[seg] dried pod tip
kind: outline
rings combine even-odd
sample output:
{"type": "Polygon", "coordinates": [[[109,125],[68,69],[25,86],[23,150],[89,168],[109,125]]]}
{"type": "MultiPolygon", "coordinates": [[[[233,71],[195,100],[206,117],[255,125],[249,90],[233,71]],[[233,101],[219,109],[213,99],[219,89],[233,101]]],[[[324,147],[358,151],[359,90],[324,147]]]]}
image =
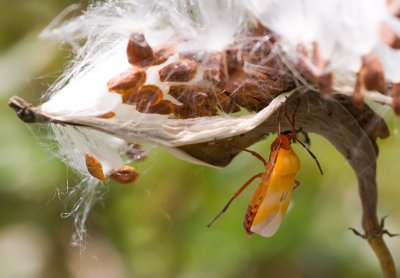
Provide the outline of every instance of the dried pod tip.
{"type": "Polygon", "coordinates": [[[110,178],[120,183],[126,184],[131,183],[135,183],[137,180],[139,176],[139,173],[132,167],[127,165],[120,169],[115,169],[110,172],[109,177],[110,178]]]}
{"type": "Polygon", "coordinates": [[[33,108],[30,104],[21,98],[16,96],[12,96],[9,100],[8,104],[10,108],[14,110],[19,118],[23,121],[27,123],[47,122],[50,120],[45,115],[38,113],[37,114],[37,109],[33,108]]]}
{"type": "Polygon", "coordinates": [[[103,171],[101,163],[94,157],[88,154],[85,154],[85,160],[87,169],[90,174],[91,175],[101,181],[104,182],[106,181],[106,178],[103,171]]]}

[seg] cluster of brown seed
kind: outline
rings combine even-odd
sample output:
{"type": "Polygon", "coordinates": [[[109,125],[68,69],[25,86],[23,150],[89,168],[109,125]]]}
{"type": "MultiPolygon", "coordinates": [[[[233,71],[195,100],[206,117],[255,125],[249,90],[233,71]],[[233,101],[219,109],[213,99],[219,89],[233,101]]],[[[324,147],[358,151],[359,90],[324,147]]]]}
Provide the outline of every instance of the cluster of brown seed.
{"type": "MultiPolygon", "coordinates": [[[[141,33],[131,33],[127,47],[127,59],[131,67],[113,78],[107,84],[110,92],[120,94],[124,104],[131,105],[139,112],[171,115],[181,119],[216,115],[221,111],[228,113],[238,112],[242,108],[252,111],[258,111],[264,108],[278,95],[296,88],[297,80],[276,52],[281,50],[277,47],[275,34],[259,23],[252,28],[236,35],[232,43],[220,51],[177,52],[176,45],[177,37],[162,46],[151,47],[141,33]],[[147,83],[148,69],[158,66],[158,82],[163,84],[164,91],[155,84],[147,83]]],[[[372,52],[362,57],[362,65],[358,73],[353,95],[353,104],[348,104],[354,109],[362,111],[363,98],[365,90],[378,92],[392,96],[394,111],[400,116],[400,84],[388,83],[384,75],[383,66],[376,53],[372,52]]],[[[298,49],[300,58],[296,67],[305,78],[318,87],[323,97],[330,98],[333,90],[333,73],[327,70],[330,62],[322,57],[318,43],[314,43],[310,52],[303,44],[298,49]]],[[[393,49],[400,49],[400,38],[392,28],[387,25],[382,24],[380,31],[381,40],[393,49]]],[[[109,174],[109,177],[121,182],[131,182],[136,180],[138,174],[130,165],[109,174]]],[[[100,180],[105,180],[100,163],[93,157],[86,155],[86,163],[91,174],[100,180]]],[[[400,18],[400,7],[396,1],[388,0],[389,8],[396,17],[400,18]]],[[[116,113],[110,112],[99,117],[106,118],[113,118],[116,113]]]]}
{"type": "MultiPolygon", "coordinates": [[[[276,53],[280,49],[276,47],[275,35],[260,23],[251,29],[236,35],[232,43],[221,51],[183,52],[177,53],[174,41],[161,46],[152,48],[146,41],[144,35],[139,33],[133,33],[129,40],[127,50],[127,58],[132,67],[123,72],[108,82],[109,91],[121,94],[124,103],[135,106],[136,110],[143,113],[172,114],[178,118],[188,118],[217,115],[221,111],[228,113],[233,113],[239,111],[241,107],[251,111],[258,111],[267,106],[276,95],[292,90],[297,86],[293,76],[276,53]],[[163,92],[160,88],[153,84],[146,84],[146,70],[153,66],[160,66],[158,73],[159,80],[167,90],[163,92]],[[175,55],[177,59],[173,62],[168,63],[168,58],[175,55]],[[170,98],[164,99],[166,93],[170,98]]],[[[393,96],[393,107],[396,113],[400,115],[400,84],[393,84],[386,81],[382,64],[376,53],[372,52],[362,57],[362,65],[358,73],[353,95],[354,102],[357,106],[362,107],[364,91],[376,91],[393,96]]],[[[327,98],[331,97],[333,88],[333,73],[327,70],[330,62],[322,57],[319,45],[315,41],[310,53],[303,44],[299,46],[299,61],[296,67],[303,76],[318,87],[323,97],[327,98]]],[[[380,31],[381,40],[393,49],[400,49],[400,38],[392,28],[382,23],[380,31]]],[[[394,5],[395,1],[388,1],[389,8],[395,16],[400,17],[400,8],[394,5]]]]}
{"type": "MultiPolygon", "coordinates": [[[[114,169],[108,174],[108,178],[112,179],[120,183],[128,184],[129,183],[134,183],[138,179],[139,173],[131,166],[126,165],[121,169],[114,169]]],[[[95,157],[85,153],[85,161],[87,169],[91,176],[92,176],[103,182],[107,179],[104,173],[103,168],[100,162],[95,157]]]]}
{"type": "Polygon", "coordinates": [[[133,66],[107,82],[110,92],[121,94],[124,104],[134,105],[137,111],[145,113],[172,114],[178,118],[187,118],[217,115],[219,111],[230,113],[239,111],[241,107],[253,111],[258,111],[265,107],[276,95],[294,88],[294,80],[290,76],[287,69],[276,55],[272,54],[274,41],[270,40],[260,43],[260,38],[268,35],[268,31],[260,25],[253,29],[237,36],[237,40],[220,52],[185,52],[177,53],[173,41],[163,46],[153,48],[147,43],[143,34],[135,33],[130,36],[127,48],[128,62],[133,66]],[[159,81],[168,86],[168,91],[164,92],[154,84],[146,84],[146,72],[150,67],[162,65],[158,72],[159,81]],[[177,55],[177,60],[163,65],[172,55],[177,55]],[[164,98],[164,93],[175,99],[175,101],[164,98]]]}

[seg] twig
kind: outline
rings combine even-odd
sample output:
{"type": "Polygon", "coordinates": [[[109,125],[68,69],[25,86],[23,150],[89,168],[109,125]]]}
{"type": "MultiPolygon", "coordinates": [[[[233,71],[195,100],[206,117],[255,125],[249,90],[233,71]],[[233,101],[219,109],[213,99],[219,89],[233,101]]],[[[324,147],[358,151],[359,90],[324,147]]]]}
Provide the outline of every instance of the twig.
{"type": "MultiPolygon", "coordinates": [[[[377,188],[376,181],[371,182],[361,178],[359,178],[359,192],[362,204],[363,211],[362,220],[362,226],[365,233],[363,237],[366,239],[378,258],[379,259],[384,276],[388,278],[397,277],[396,270],[393,258],[383,238],[383,234],[393,235],[384,229],[384,217],[379,224],[376,211],[377,203],[377,188]]],[[[376,168],[376,163],[372,166],[376,168]]]]}

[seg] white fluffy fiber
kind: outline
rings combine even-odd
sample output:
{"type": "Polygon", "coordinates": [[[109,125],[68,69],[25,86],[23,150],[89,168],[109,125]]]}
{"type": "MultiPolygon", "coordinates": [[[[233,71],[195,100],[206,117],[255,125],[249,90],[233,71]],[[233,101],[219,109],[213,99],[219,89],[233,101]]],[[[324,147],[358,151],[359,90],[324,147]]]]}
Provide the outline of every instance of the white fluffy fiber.
{"type": "MultiPolygon", "coordinates": [[[[224,1],[191,1],[122,0],[103,3],[95,3],[82,15],[64,22],[59,18],[54,22],[42,33],[41,37],[57,39],[72,46],[75,53],[75,58],[68,69],[57,83],[49,90],[48,101],[41,105],[42,112],[58,117],[79,116],[98,116],[113,110],[124,111],[125,118],[129,118],[121,102],[120,95],[109,92],[107,86],[109,80],[129,67],[126,56],[126,47],[129,36],[132,32],[142,32],[151,46],[155,46],[164,43],[175,34],[184,34],[187,39],[178,46],[179,50],[220,50],[230,42],[234,34],[242,27],[245,20],[246,11],[239,1],[234,0],[224,1]]],[[[115,161],[119,162],[112,153],[119,154],[119,149],[124,142],[120,139],[120,144],[108,144],[107,134],[95,144],[89,140],[88,131],[83,128],[69,128],[53,126],[56,138],[60,145],[61,153],[75,169],[84,174],[88,174],[87,170],[82,165],[84,153],[94,155],[98,153],[94,147],[99,144],[103,146],[102,151],[108,155],[96,156],[108,171],[117,167],[115,161]],[[104,144],[99,142],[104,139],[104,144]]],[[[131,117],[138,117],[137,113],[132,113],[131,117]]],[[[63,16],[74,9],[70,8],[63,16]]],[[[148,80],[155,79],[148,75],[148,80]]],[[[142,114],[143,121],[147,116],[142,114]]],[[[153,118],[157,115],[147,115],[153,118]]]]}
{"type": "MultiPolygon", "coordinates": [[[[64,19],[75,7],[71,8],[58,18],[42,33],[42,37],[55,39],[72,46],[76,57],[60,80],[50,88],[46,101],[41,108],[43,112],[59,117],[82,116],[98,116],[113,110],[124,110],[120,95],[108,92],[107,83],[111,78],[129,67],[126,57],[126,46],[131,32],[142,32],[151,46],[155,46],[164,43],[174,35],[184,36],[185,40],[179,43],[177,47],[179,51],[221,50],[232,42],[234,35],[248,26],[250,22],[260,21],[264,25],[277,34],[279,44],[293,65],[299,59],[297,50],[299,45],[305,45],[309,50],[313,42],[317,42],[321,49],[323,58],[330,61],[328,70],[333,72],[336,79],[336,90],[347,89],[351,91],[363,55],[375,50],[382,62],[388,81],[400,82],[400,51],[391,49],[379,40],[379,25],[384,22],[400,34],[400,22],[389,12],[385,0],[332,0],[328,1],[312,0],[139,0],[110,0],[102,2],[94,2],[83,14],[71,19],[64,19]]],[[[72,167],[93,181],[85,167],[84,154],[94,155],[102,164],[105,172],[123,166],[124,162],[120,155],[120,150],[125,141],[84,128],[59,126],[53,126],[54,134],[60,146],[60,153],[72,167]]],[[[150,114],[141,114],[142,120],[158,116],[161,124],[165,116],[150,114]]],[[[138,117],[138,113],[127,114],[125,118],[138,117]]]]}
{"type": "MultiPolygon", "coordinates": [[[[108,92],[107,81],[129,67],[125,51],[128,38],[132,32],[142,32],[152,47],[164,43],[174,35],[184,36],[185,40],[178,44],[178,51],[220,50],[232,42],[233,36],[256,19],[277,34],[280,47],[284,50],[293,63],[297,62],[299,54],[297,50],[300,44],[309,48],[310,52],[312,43],[317,42],[321,49],[323,59],[331,61],[325,70],[334,72],[336,90],[347,90],[351,92],[354,85],[356,73],[359,69],[362,56],[372,51],[378,54],[383,64],[387,81],[400,82],[400,51],[391,49],[380,41],[379,32],[381,24],[385,23],[400,33],[400,23],[389,11],[385,0],[338,0],[334,1],[302,0],[251,0],[247,1],[233,0],[169,0],[165,1],[149,0],[111,0],[104,2],[95,2],[80,16],[64,21],[60,17],[43,32],[42,37],[57,39],[72,46],[76,57],[59,81],[50,89],[49,98],[41,107],[44,112],[57,116],[96,116],[121,108],[121,99],[119,95],[108,92]]],[[[87,136],[78,134],[88,132],[81,128],[75,128],[73,133],[63,127],[55,127],[55,134],[64,134],[57,137],[63,154],[67,155],[71,164],[81,172],[88,174],[80,165],[81,161],[72,158],[76,152],[94,154],[96,151],[87,136]]],[[[105,135],[104,152],[108,154],[118,153],[119,144],[108,145],[105,135]]],[[[116,160],[107,155],[100,160],[110,170],[116,160]]],[[[143,120],[154,115],[142,114],[143,120]]],[[[71,12],[72,7],[61,16],[71,12]]],[[[137,117],[137,113],[132,113],[132,117],[137,117]]],[[[158,79],[151,76],[147,79],[158,79]]]]}
{"type": "Polygon", "coordinates": [[[331,62],[327,70],[334,72],[336,76],[350,76],[346,81],[352,82],[353,76],[361,66],[361,57],[373,51],[377,53],[382,62],[387,80],[396,83],[400,82],[400,50],[394,50],[382,43],[379,35],[381,26],[384,23],[391,27],[400,35],[400,21],[396,19],[389,9],[386,0],[332,0],[328,1],[308,0],[249,0],[248,6],[261,22],[280,36],[279,43],[288,55],[295,61],[299,58],[297,50],[298,46],[302,44],[310,49],[313,42],[317,42],[320,47],[323,58],[331,62]]]}

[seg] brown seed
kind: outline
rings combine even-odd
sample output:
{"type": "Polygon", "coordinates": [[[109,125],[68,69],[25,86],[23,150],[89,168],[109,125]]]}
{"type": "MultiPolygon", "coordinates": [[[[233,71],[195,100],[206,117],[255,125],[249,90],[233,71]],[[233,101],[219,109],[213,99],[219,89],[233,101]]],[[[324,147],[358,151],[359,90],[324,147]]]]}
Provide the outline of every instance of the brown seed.
{"type": "Polygon", "coordinates": [[[165,115],[170,114],[175,111],[175,107],[176,105],[171,102],[172,101],[162,99],[164,100],[161,100],[157,103],[151,106],[150,106],[148,111],[145,112],[149,113],[152,113],[165,115]]]}
{"type": "Polygon", "coordinates": [[[85,160],[87,169],[90,174],[94,177],[103,182],[107,179],[106,178],[103,171],[101,163],[94,157],[88,154],[85,154],[85,160]]]}
{"type": "Polygon", "coordinates": [[[289,91],[295,88],[296,84],[294,80],[292,75],[289,75],[284,72],[277,70],[268,69],[268,70],[261,72],[248,74],[246,71],[245,79],[250,83],[257,84],[259,90],[269,95],[274,94],[278,94],[289,91]]]}
{"type": "Polygon", "coordinates": [[[181,106],[177,106],[174,112],[174,114],[177,118],[182,119],[193,118],[197,117],[197,114],[193,113],[193,111],[192,107],[186,105],[179,105],[181,106]]]}
{"type": "Polygon", "coordinates": [[[325,99],[329,99],[332,97],[333,85],[333,73],[331,72],[326,72],[327,67],[328,63],[327,61],[323,61],[321,57],[321,60],[317,60],[316,62],[320,69],[320,71],[318,72],[314,72],[315,79],[322,97],[325,99]]]}
{"type": "Polygon", "coordinates": [[[228,78],[225,59],[221,53],[213,53],[213,54],[208,57],[208,58],[202,65],[205,69],[203,73],[203,79],[210,82],[214,85],[221,89],[228,90],[231,88],[227,88],[228,80],[228,78]]]}
{"type": "Polygon", "coordinates": [[[215,93],[217,100],[217,105],[220,109],[226,113],[234,113],[240,111],[240,109],[228,95],[229,94],[225,91],[219,91],[221,92],[215,93]]]}
{"type": "Polygon", "coordinates": [[[251,97],[245,97],[242,95],[235,95],[234,101],[236,105],[245,108],[250,111],[259,111],[264,107],[259,100],[251,97]]]}
{"type": "Polygon", "coordinates": [[[358,109],[362,109],[364,105],[363,99],[364,99],[365,82],[364,77],[365,73],[363,72],[365,71],[362,67],[357,74],[356,83],[354,89],[354,91],[352,97],[353,102],[358,109]]]}
{"type": "Polygon", "coordinates": [[[160,80],[163,82],[187,82],[191,80],[194,76],[196,72],[197,68],[197,63],[189,60],[180,60],[176,62],[171,63],[162,68],[159,72],[160,80]]]}
{"type": "Polygon", "coordinates": [[[179,54],[179,58],[181,59],[190,60],[195,62],[199,64],[203,63],[207,58],[210,54],[208,52],[204,51],[198,52],[190,51],[186,51],[184,52],[180,52],[179,54]]]}
{"type": "Polygon", "coordinates": [[[307,60],[309,56],[309,53],[305,45],[304,44],[300,44],[297,48],[298,56],[299,57],[298,66],[305,77],[311,80],[314,80],[314,76],[311,70],[308,65],[307,60]]]}
{"type": "Polygon", "coordinates": [[[380,37],[383,42],[389,46],[394,49],[400,49],[400,36],[396,33],[394,29],[386,24],[382,23],[380,27],[380,37]]]}
{"type": "Polygon", "coordinates": [[[154,48],[154,58],[153,65],[159,65],[163,63],[170,57],[176,53],[176,49],[175,45],[171,44],[167,44],[162,46],[154,48]]]}
{"type": "Polygon", "coordinates": [[[154,85],[144,85],[139,88],[139,90],[129,96],[126,101],[127,104],[135,104],[142,107],[142,108],[146,106],[150,106],[157,103],[163,98],[163,94],[161,90],[161,89],[154,85]]]}
{"type": "Polygon", "coordinates": [[[97,118],[107,119],[115,117],[116,114],[113,112],[108,112],[102,115],[97,116],[97,118]]]}
{"type": "Polygon", "coordinates": [[[230,96],[234,103],[241,107],[243,107],[251,111],[258,111],[262,109],[270,102],[273,97],[262,89],[255,83],[248,83],[246,82],[236,89],[230,96]]]}
{"type": "Polygon", "coordinates": [[[209,93],[207,90],[197,86],[191,85],[175,85],[171,86],[168,94],[170,95],[180,102],[184,104],[196,106],[200,106],[204,104],[208,99],[209,93]]]}
{"type": "Polygon", "coordinates": [[[372,52],[363,56],[362,61],[362,67],[364,76],[364,80],[365,88],[370,91],[377,91],[382,93],[386,93],[386,84],[383,67],[378,56],[372,52]]]}
{"type": "Polygon", "coordinates": [[[393,108],[394,111],[397,116],[400,116],[400,83],[395,83],[397,84],[393,84],[392,90],[393,108]]]}
{"type": "Polygon", "coordinates": [[[153,50],[147,42],[143,34],[141,33],[132,33],[129,39],[127,48],[127,52],[128,62],[132,65],[140,67],[144,67],[149,66],[153,63],[154,58],[153,54],[153,50]]]}
{"type": "Polygon", "coordinates": [[[227,77],[224,70],[223,71],[223,67],[216,67],[212,68],[209,68],[203,71],[203,79],[210,82],[217,87],[221,89],[228,89],[227,86],[227,77]]]}
{"type": "Polygon", "coordinates": [[[188,105],[182,105],[180,106],[176,106],[176,110],[175,108],[174,115],[178,118],[183,119],[200,117],[211,116],[217,115],[217,111],[215,108],[211,107],[190,106],[188,105]]]}
{"type": "Polygon", "coordinates": [[[226,67],[226,72],[230,79],[236,79],[242,77],[244,73],[243,70],[244,61],[240,52],[238,49],[226,49],[224,52],[226,67]]]}
{"type": "Polygon", "coordinates": [[[326,66],[326,62],[324,60],[322,56],[321,50],[318,43],[314,41],[312,44],[312,53],[311,60],[314,65],[319,69],[321,69],[325,67],[326,66]]]}
{"type": "Polygon", "coordinates": [[[321,50],[317,42],[312,42],[312,48],[311,57],[306,48],[303,44],[299,46],[298,50],[300,55],[299,67],[302,71],[305,77],[313,81],[317,84],[322,97],[325,99],[328,99],[332,97],[333,83],[333,73],[326,71],[330,61],[325,60],[322,55],[321,50]],[[307,62],[307,58],[310,58],[310,62],[314,65],[310,67],[307,62]]]}
{"type": "Polygon", "coordinates": [[[143,71],[138,70],[134,68],[130,68],[110,80],[107,84],[109,91],[115,92],[120,94],[124,96],[129,94],[137,90],[140,86],[144,84],[146,80],[146,73],[143,71]]]}
{"type": "Polygon", "coordinates": [[[218,88],[222,90],[233,91],[237,83],[243,82],[244,74],[243,67],[244,63],[241,51],[234,47],[226,49],[221,53],[215,54],[208,59],[207,63],[202,64],[206,68],[203,73],[203,79],[210,82],[218,88]]]}
{"type": "Polygon", "coordinates": [[[332,95],[333,87],[333,73],[331,72],[327,73],[325,73],[318,77],[317,82],[321,95],[324,99],[330,99],[332,95]]]}
{"type": "Polygon", "coordinates": [[[178,108],[177,115],[182,118],[217,115],[217,107],[224,111],[228,113],[236,112],[240,109],[234,104],[233,104],[229,97],[221,91],[217,90],[213,91],[199,86],[191,85],[175,85],[170,87],[169,95],[172,96],[184,105],[178,108]]]}
{"type": "Polygon", "coordinates": [[[243,59],[251,64],[255,64],[256,65],[270,68],[279,61],[279,64],[283,66],[281,60],[280,56],[275,54],[271,55],[272,50],[273,46],[274,48],[275,38],[270,35],[272,34],[261,35],[261,36],[257,35],[251,36],[247,42],[241,48],[242,55],[243,59]],[[269,39],[265,39],[269,37],[269,39]]]}
{"type": "Polygon", "coordinates": [[[114,169],[110,172],[109,177],[110,178],[120,183],[129,184],[127,183],[132,183],[136,182],[139,176],[139,173],[132,167],[127,165],[120,169],[114,169]]]}

